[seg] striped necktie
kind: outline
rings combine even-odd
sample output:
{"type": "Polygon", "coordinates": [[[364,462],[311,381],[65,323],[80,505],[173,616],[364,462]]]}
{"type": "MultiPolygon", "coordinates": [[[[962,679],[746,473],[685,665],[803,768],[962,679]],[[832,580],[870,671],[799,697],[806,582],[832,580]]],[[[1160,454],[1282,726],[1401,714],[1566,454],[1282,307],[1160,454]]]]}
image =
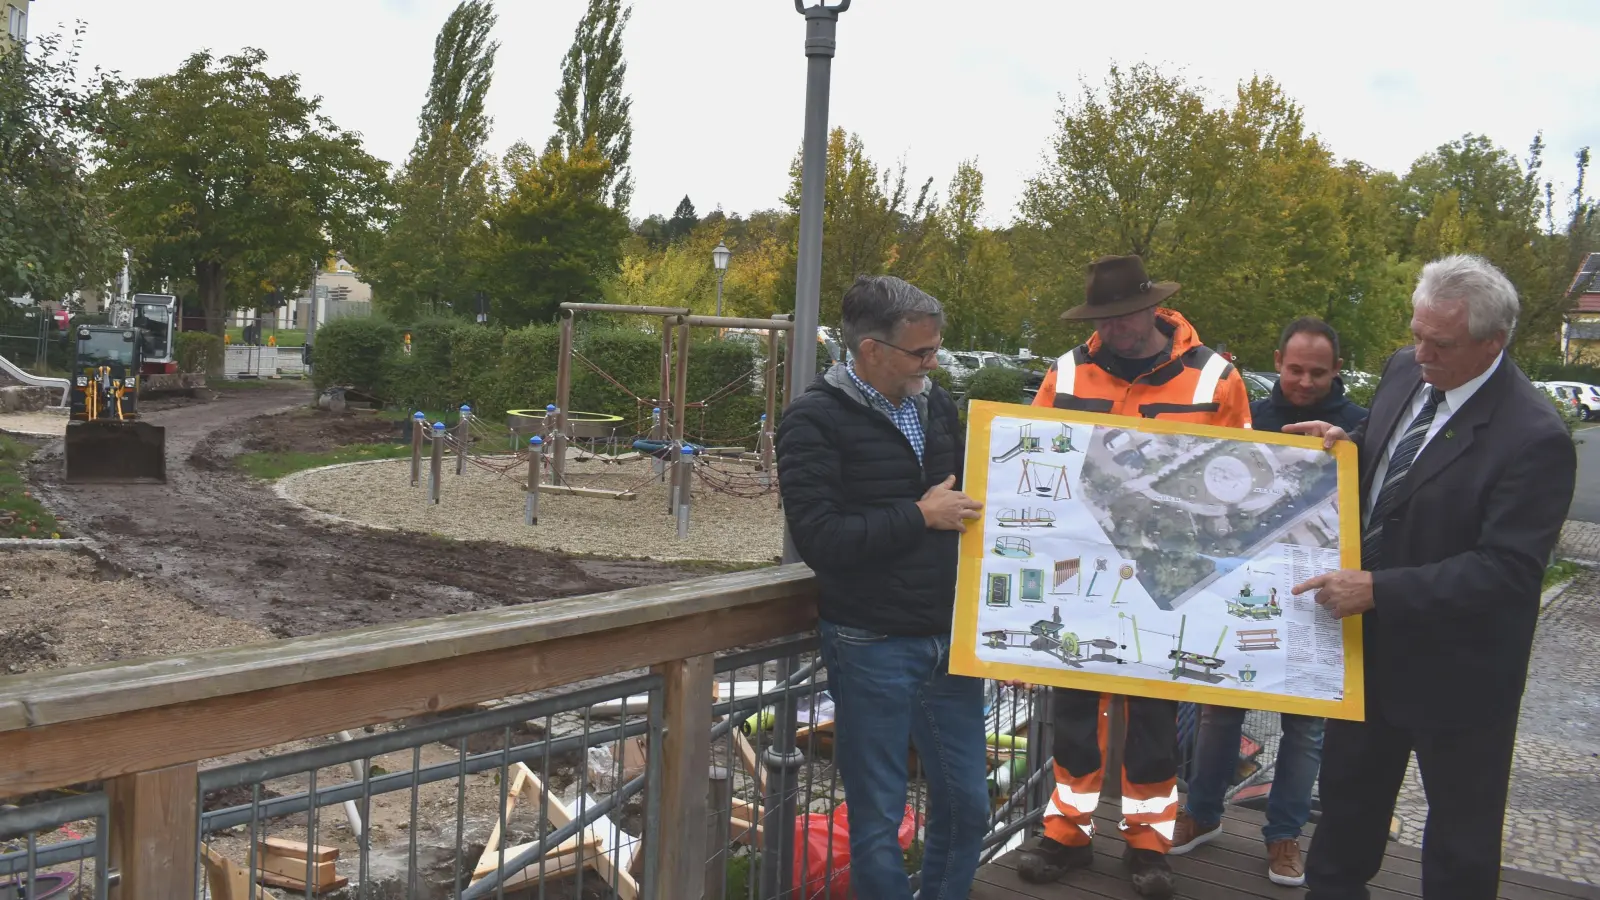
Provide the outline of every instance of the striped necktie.
{"type": "Polygon", "coordinates": [[[1406,477],[1423,445],[1440,403],[1444,397],[1444,391],[1429,386],[1426,402],[1392,451],[1382,486],[1369,514],[1367,528],[1363,534],[1361,548],[1363,568],[1369,571],[1375,570],[1382,563],[1382,546],[1383,522],[1398,499],[1406,477]]]}

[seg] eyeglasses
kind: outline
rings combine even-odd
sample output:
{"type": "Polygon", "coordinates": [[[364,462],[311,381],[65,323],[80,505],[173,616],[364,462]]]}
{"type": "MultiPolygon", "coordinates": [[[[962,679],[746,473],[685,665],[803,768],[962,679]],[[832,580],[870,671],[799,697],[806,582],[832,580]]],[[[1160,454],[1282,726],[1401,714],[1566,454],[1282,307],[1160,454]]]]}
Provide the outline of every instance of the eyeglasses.
{"type": "Polygon", "coordinates": [[[942,347],[936,347],[919,350],[909,350],[878,338],[869,338],[877,342],[905,354],[919,359],[924,365],[936,361],[938,352],[942,347]]]}

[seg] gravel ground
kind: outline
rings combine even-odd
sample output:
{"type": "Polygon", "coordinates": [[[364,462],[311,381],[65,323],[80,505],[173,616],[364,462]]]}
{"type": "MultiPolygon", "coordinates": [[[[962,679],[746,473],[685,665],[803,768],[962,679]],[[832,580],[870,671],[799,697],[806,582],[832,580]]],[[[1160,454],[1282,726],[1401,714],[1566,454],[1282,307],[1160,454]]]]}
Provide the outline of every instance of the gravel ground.
{"type": "Polygon", "coordinates": [[[65,434],[68,418],[65,414],[54,414],[37,412],[11,413],[0,415],[0,431],[32,435],[60,437],[65,434]]]}
{"type": "Polygon", "coordinates": [[[201,610],[139,579],[107,571],[86,554],[69,551],[25,551],[0,552],[0,676],[44,669],[86,665],[268,640],[273,636],[264,629],[201,610]]]}
{"type": "MultiPolygon", "coordinates": [[[[627,501],[542,494],[537,527],[523,526],[524,493],[519,472],[513,481],[471,465],[465,475],[458,477],[447,462],[439,506],[426,504],[425,486],[409,486],[409,459],[296,472],[279,483],[285,496],[308,507],[359,523],[472,540],[491,540],[571,553],[664,560],[708,560],[755,563],[773,562],[781,556],[783,519],[775,492],[751,500],[712,491],[697,480],[692,498],[689,537],[679,540],[675,520],[667,515],[668,486],[653,480],[639,490],[638,499],[627,501]]],[[[568,481],[574,486],[618,490],[637,486],[651,475],[648,460],[611,465],[575,462],[568,466],[568,481]]]]}

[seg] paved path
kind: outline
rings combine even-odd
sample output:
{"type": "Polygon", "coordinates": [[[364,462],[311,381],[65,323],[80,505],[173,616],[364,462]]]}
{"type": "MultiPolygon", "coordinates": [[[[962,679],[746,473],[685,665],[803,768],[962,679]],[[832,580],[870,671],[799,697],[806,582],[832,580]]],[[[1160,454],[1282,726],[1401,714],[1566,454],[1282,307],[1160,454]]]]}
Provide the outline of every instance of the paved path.
{"type": "Polygon", "coordinates": [[[1578,475],[1576,488],[1569,516],[1573,520],[1590,523],[1600,523],[1600,427],[1593,426],[1578,432],[1578,475]]]}
{"type": "MultiPolygon", "coordinates": [[[[1589,885],[1600,885],[1600,568],[1581,572],[1543,611],[1536,637],[1520,722],[1505,832],[1504,864],[1589,885]]],[[[1401,842],[1420,846],[1427,805],[1414,762],[1395,813],[1401,822],[1401,842]]],[[[1561,557],[1600,561],[1600,525],[1569,521],[1561,542],[1561,557]]]]}

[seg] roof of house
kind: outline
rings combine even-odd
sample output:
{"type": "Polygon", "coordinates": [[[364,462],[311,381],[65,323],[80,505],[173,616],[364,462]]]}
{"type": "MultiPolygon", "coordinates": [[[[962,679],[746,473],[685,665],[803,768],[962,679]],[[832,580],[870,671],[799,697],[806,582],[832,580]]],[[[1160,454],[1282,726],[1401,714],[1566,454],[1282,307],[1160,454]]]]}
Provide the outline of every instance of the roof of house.
{"type": "Polygon", "coordinates": [[[1576,312],[1600,312],[1600,252],[1589,254],[1569,285],[1568,294],[1576,300],[1576,312]]]}

